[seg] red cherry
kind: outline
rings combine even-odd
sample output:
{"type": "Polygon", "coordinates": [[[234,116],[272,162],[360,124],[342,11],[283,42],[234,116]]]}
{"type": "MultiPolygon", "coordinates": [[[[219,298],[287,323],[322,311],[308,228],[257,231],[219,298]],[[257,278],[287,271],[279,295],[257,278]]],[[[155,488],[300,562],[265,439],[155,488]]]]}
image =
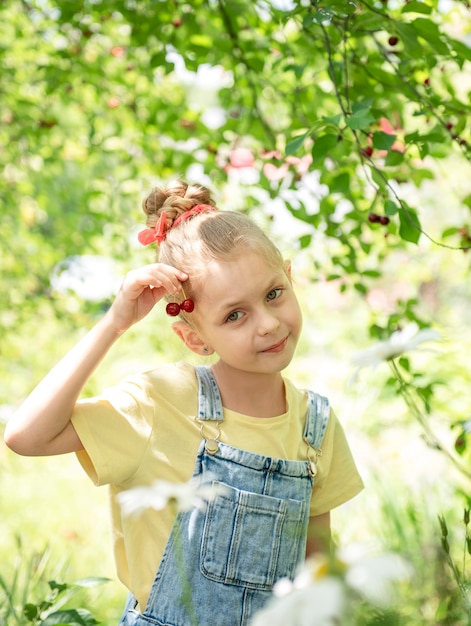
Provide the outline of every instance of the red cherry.
{"type": "Polygon", "coordinates": [[[391,36],[388,41],[389,45],[393,46],[397,45],[398,41],[399,41],[398,37],[394,36],[391,36]]]}
{"type": "Polygon", "coordinates": [[[180,306],[181,310],[186,311],[184,312],[191,313],[194,309],[194,305],[195,307],[193,300],[189,299],[185,299],[181,304],[180,306]]]}
{"type": "Polygon", "coordinates": [[[368,219],[370,223],[376,223],[380,221],[380,216],[375,213],[371,213],[368,215],[368,219]]]}
{"type": "Polygon", "coordinates": [[[363,156],[370,157],[373,155],[373,150],[372,146],[368,146],[370,145],[367,146],[361,150],[363,156]]]}
{"type": "Polygon", "coordinates": [[[391,219],[387,216],[381,216],[379,220],[381,224],[385,226],[389,224],[390,220],[391,219]]]}
{"type": "Polygon", "coordinates": [[[180,305],[175,302],[171,302],[167,304],[166,309],[166,313],[171,316],[178,316],[180,312],[180,305]]]}

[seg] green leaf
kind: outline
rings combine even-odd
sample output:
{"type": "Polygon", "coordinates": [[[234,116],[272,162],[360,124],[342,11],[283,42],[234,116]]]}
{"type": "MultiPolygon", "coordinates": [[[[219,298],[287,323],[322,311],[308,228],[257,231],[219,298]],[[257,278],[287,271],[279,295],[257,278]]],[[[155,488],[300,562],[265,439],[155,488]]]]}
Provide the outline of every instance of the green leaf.
{"type": "Polygon", "coordinates": [[[398,359],[398,363],[405,371],[409,372],[410,370],[410,362],[408,358],[409,357],[402,356],[398,359]]]}
{"type": "Polygon", "coordinates": [[[455,447],[456,452],[461,455],[466,451],[467,445],[467,441],[466,434],[463,432],[456,438],[454,447],[455,447]]]}
{"type": "Polygon", "coordinates": [[[384,205],[384,209],[385,215],[389,216],[393,216],[394,215],[398,212],[399,208],[394,201],[390,200],[387,200],[384,205]]]}
{"type": "Polygon", "coordinates": [[[409,24],[401,23],[396,21],[396,29],[403,44],[410,54],[416,54],[421,50],[421,46],[418,41],[417,34],[416,30],[409,24]]]}
{"type": "Polygon", "coordinates": [[[353,113],[350,117],[346,117],[345,122],[348,127],[353,130],[361,130],[369,126],[375,121],[375,117],[370,113],[369,109],[361,109],[353,113]]]}
{"type": "Polygon", "coordinates": [[[361,111],[368,111],[372,108],[373,100],[372,99],[368,99],[364,100],[358,100],[352,103],[352,113],[357,113],[361,111]]]}
{"type": "Polygon", "coordinates": [[[59,583],[53,580],[52,580],[48,582],[48,584],[51,590],[54,590],[58,592],[58,593],[62,593],[63,592],[69,588],[69,584],[65,583],[59,583]]]}
{"type": "Polygon", "coordinates": [[[329,152],[335,148],[338,142],[337,135],[331,134],[326,134],[316,139],[313,146],[312,151],[313,163],[316,164],[320,162],[329,152]]]}
{"type": "Polygon", "coordinates": [[[432,7],[424,2],[420,2],[416,0],[412,0],[403,6],[401,13],[408,13],[412,12],[430,15],[432,12],[432,7]]]}
{"type": "Polygon", "coordinates": [[[311,243],[312,239],[312,235],[308,234],[309,235],[304,235],[300,237],[299,241],[300,243],[301,249],[305,249],[309,247],[311,243]]]}
{"type": "Polygon", "coordinates": [[[297,152],[299,148],[303,145],[306,138],[310,135],[310,131],[303,134],[288,142],[286,146],[285,153],[287,156],[292,155],[297,152]]]}
{"type": "Polygon", "coordinates": [[[315,20],[315,15],[312,13],[308,13],[304,15],[302,20],[302,24],[304,28],[309,28],[315,20]]]}
{"type": "Polygon", "coordinates": [[[471,48],[462,42],[457,40],[448,38],[448,42],[453,51],[457,54],[458,59],[461,61],[460,66],[461,67],[464,60],[471,61],[471,48]]]}
{"type": "Polygon", "coordinates": [[[385,161],[385,165],[388,166],[392,167],[398,165],[402,162],[404,161],[404,154],[396,150],[392,150],[390,151],[389,151],[385,161]]]}
{"type": "Polygon", "coordinates": [[[359,282],[355,282],[354,285],[355,290],[359,292],[362,295],[366,295],[368,292],[368,290],[366,286],[359,282]]]}
{"type": "MultiPolygon", "coordinates": [[[[317,13],[311,14],[313,18],[309,21],[321,24],[324,22],[329,21],[331,20],[333,16],[331,12],[327,9],[328,10],[320,8],[315,12],[317,13]]],[[[304,19],[303,22],[304,24],[304,19]]]]}
{"type": "Polygon", "coordinates": [[[463,204],[469,208],[470,210],[471,208],[471,194],[469,194],[462,200],[463,204]]]}
{"type": "Polygon", "coordinates": [[[29,603],[23,606],[23,613],[28,620],[32,621],[37,617],[38,613],[38,607],[31,603],[29,603]]]}
{"type": "Polygon", "coordinates": [[[378,131],[373,134],[372,140],[373,142],[373,147],[376,149],[389,151],[396,139],[396,135],[389,134],[382,131],[378,131]]]}
{"type": "Polygon", "coordinates": [[[88,610],[82,609],[68,609],[66,610],[62,610],[52,613],[40,622],[39,626],[94,626],[99,623],[88,610]]]}
{"type": "Polygon", "coordinates": [[[351,186],[350,173],[344,172],[334,177],[330,185],[330,189],[331,193],[340,193],[347,196],[351,186]]]}
{"type": "Polygon", "coordinates": [[[410,23],[414,28],[421,36],[428,37],[439,38],[441,35],[440,31],[436,23],[429,19],[423,18],[416,18],[410,23]]]}
{"type": "Polygon", "coordinates": [[[460,232],[460,229],[456,227],[449,227],[442,232],[442,238],[444,238],[444,239],[449,237],[455,235],[460,232]]]}
{"type": "Polygon", "coordinates": [[[213,47],[213,43],[212,38],[206,35],[200,33],[198,34],[193,34],[190,38],[190,42],[191,46],[204,48],[207,49],[213,47]]]}
{"type": "Polygon", "coordinates": [[[418,33],[432,48],[435,54],[443,55],[447,55],[449,50],[447,45],[443,40],[441,33],[437,25],[431,20],[424,18],[417,18],[410,24],[418,33]]]}
{"type": "Polygon", "coordinates": [[[338,114],[334,116],[323,116],[322,119],[324,121],[328,124],[331,124],[337,127],[339,127],[340,123],[343,118],[342,114],[338,114]]]}
{"type": "Polygon", "coordinates": [[[102,585],[110,582],[110,579],[105,577],[86,577],[88,578],[81,579],[73,582],[71,585],[87,588],[90,588],[102,585]]]}
{"type": "Polygon", "coordinates": [[[403,205],[399,213],[400,226],[399,230],[399,234],[402,239],[409,242],[417,244],[420,238],[421,230],[420,222],[416,211],[403,203],[403,205]]]}

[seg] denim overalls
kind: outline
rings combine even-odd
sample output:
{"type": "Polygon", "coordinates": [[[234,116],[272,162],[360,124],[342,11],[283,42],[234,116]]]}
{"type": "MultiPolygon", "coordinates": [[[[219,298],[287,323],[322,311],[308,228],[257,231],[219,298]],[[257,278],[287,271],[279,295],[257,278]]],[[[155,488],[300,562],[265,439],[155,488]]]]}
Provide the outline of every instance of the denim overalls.
{"type": "Polygon", "coordinates": [[[318,456],[329,418],[329,404],[326,398],[308,391],[308,408],[304,436],[306,447],[306,461],[295,461],[273,458],[234,448],[218,441],[220,423],[223,419],[223,409],[216,381],[209,367],[199,366],[196,370],[199,388],[198,418],[202,437],[196,460],[193,476],[203,480],[209,473],[209,480],[226,485],[227,490],[210,502],[204,510],[199,509],[178,513],[151,590],[145,611],[141,614],[134,610],[137,601],[130,595],[120,626],[245,626],[269,598],[274,582],[283,577],[293,577],[299,564],[304,560],[311,498],[318,456]],[[218,433],[207,439],[205,430],[218,433]],[[204,422],[214,422],[209,427],[204,422]]]}

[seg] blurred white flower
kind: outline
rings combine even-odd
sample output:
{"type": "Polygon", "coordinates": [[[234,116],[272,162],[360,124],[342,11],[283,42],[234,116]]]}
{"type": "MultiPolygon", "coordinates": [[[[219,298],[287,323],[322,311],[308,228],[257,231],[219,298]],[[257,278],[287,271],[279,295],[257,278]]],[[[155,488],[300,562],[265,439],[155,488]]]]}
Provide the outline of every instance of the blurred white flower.
{"type": "Polygon", "coordinates": [[[219,483],[210,483],[210,476],[204,484],[200,479],[193,478],[186,483],[174,483],[163,480],[157,480],[151,486],[136,487],[118,494],[117,499],[125,516],[137,516],[150,508],[161,511],[169,502],[175,502],[179,511],[188,511],[195,507],[204,509],[206,503],[227,492],[227,487],[219,483]]]}
{"type": "Polygon", "coordinates": [[[360,352],[355,355],[352,360],[354,365],[358,368],[367,367],[375,367],[382,362],[395,358],[408,351],[418,349],[419,345],[426,342],[440,340],[441,334],[437,331],[429,328],[420,330],[416,323],[411,323],[401,330],[394,332],[388,340],[379,342],[371,348],[360,352]]]}
{"type": "Polygon", "coordinates": [[[226,115],[226,110],[219,106],[214,106],[205,110],[202,114],[201,118],[206,127],[210,129],[216,129],[222,126],[226,121],[227,113],[226,115]]]}
{"type": "Polygon", "coordinates": [[[73,292],[81,299],[92,302],[100,302],[114,297],[119,289],[122,279],[113,260],[107,257],[92,255],[76,255],[67,257],[55,265],[50,276],[50,281],[52,288],[62,294],[73,292]]]}
{"type": "Polygon", "coordinates": [[[410,580],[413,573],[412,566],[398,554],[393,553],[373,554],[354,554],[341,550],[337,556],[348,565],[345,575],[345,581],[347,585],[365,598],[371,604],[383,608],[391,605],[394,600],[394,583],[410,580]]]}
{"type": "Polygon", "coordinates": [[[273,596],[264,608],[254,616],[251,626],[332,626],[345,623],[349,615],[353,615],[355,602],[365,601],[381,609],[391,605],[394,601],[395,582],[410,580],[413,572],[411,565],[399,555],[388,553],[372,555],[362,546],[356,544],[338,551],[335,557],[317,556],[306,561],[293,581],[282,579],[274,585],[273,596]]]}
{"type": "Polygon", "coordinates": [[[471,419],[469,419],[463,423],[463,429],[465,433],[470,434],[471,434],[471,419]]]}
{"type": "Polygon", "coordinates": [[[286,578],[280,579],[275,585],[273,591],[273,597],[264,609],[256,615],[250,626],[329,626],[340,623],[346,604],[346,589],[342,580],[329,573],[329,558],[325,555],[316,555],[305,562],[293,581],[286,578]]]}
{"type": "Polygon", "coordinates": [[[284,588],[284,595],[274,596],[264,609],[257,613],[252,621],[250,626],[333,626],[340,624],[346,605],[345,588],[340,580],[332,576],[328,576],[317,582],[300,588],[296,588],[296,581],[290,585],[290,591],[286,593],[289,581],[279,581],[284,588]]]}

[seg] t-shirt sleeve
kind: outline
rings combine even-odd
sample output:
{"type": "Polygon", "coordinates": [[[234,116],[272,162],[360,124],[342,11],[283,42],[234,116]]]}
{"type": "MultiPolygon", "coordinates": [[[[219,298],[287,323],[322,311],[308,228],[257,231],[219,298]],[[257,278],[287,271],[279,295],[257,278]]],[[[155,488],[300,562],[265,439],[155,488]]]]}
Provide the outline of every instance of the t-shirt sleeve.
{"type": "Polygon", "coordinates": [[[113,483],[120,484],[133,476],[139,467],[152,433],[155,407],[150,400],[145,388],[138,380],[129,380],[97,397],[78,401],[72,417],[72,423],[85,449],[77,453],[77,458],[93,482],[97,485],[113,483]]]}
{"type": "Polygon", "coordinates": [[[318,461],[318,473],[315,479],[311,503],[310,516],[316,516],[326,513],[349,500],[359,493],[364,487],[363,482],[358,472],[343,429],[334,412],[331,410],[328,425],[321,448],[322,453],[318,461]]]}

